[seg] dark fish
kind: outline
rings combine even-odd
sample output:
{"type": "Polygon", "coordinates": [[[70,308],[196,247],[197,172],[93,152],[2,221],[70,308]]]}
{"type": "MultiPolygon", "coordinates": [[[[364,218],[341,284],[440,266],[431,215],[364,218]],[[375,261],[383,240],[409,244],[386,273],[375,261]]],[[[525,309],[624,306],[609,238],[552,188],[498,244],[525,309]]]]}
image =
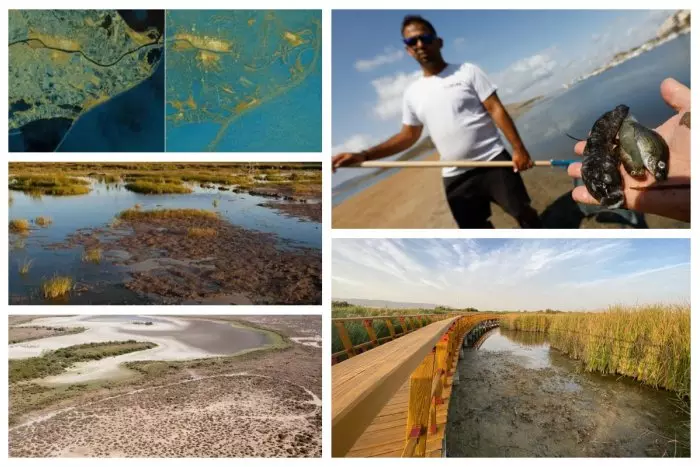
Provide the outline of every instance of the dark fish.
{"type": "Polygon", "coordinates": [[[619,130],[620,152],[621,159],[625,168],[631,175],[636,176],[644,175],[643,168],[641,173],[638,172],[640,162],[650,172],[651,172],[657,181],[667,180],[668,174],[669,149],[664,139],[656,132],[642,125],[630,116],[624,120],[619,130]]]}
{"type": "Polygon", "coordinates": [[[633,177],[643,177],[646,173],[645,166],[635,138],[636,133],[631,122],[637,122],[630,114],[623,122],[618,133],[619,145],[617,148],[620,159],[626,171],[633,177]]]}
{"type": "Polygon", "coordinates": [[[602,115],[594,124],[585,146],[581,171],[583,181],[591,195],[605,207],[620,208],[625,202],[622,183],[622,178],[619,171],[619,157],[615,149],[616,137],[623,121],[629,113],[629,107],[619,104],[615,109],[602,115]]]}

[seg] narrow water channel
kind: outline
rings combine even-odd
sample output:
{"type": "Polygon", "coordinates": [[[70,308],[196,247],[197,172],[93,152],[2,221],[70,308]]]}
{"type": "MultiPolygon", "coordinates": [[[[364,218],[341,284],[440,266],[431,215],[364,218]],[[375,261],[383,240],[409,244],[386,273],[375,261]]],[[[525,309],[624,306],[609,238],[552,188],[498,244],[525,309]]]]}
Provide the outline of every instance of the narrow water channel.
{"type": "Polygon", "coordinates": [[[626,377],[584,372],[579,363],[550,347],[544,334],[501,330],[497,328],[490,332],[478,350],[466,349],[459,365],[459,384],[454,387],[450,401],[446,439],[447,457],[611,457],[690,456],[689,403],[680,401],[675,393],[651,388],[626,377]]]}

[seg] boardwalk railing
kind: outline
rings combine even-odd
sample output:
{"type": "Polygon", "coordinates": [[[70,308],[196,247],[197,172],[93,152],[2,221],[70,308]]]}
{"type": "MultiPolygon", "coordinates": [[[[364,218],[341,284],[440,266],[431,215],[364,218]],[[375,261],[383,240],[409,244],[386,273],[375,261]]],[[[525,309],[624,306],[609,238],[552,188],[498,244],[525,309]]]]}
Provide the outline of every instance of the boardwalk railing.
{"type": "MultiPolygon", "coordinates": [[[[408,380],[408,400],[398,417],[403,417],[404,436],[400,434],[397,449],[384,449],[402,457],[422,457],[441,454],[449,400],[453,384],[462,342],[467,333],[482,322],[497,319],[497,315],[482,313],[449,317],[432,323],[405,336],[333,366],[332,371],[332,456],[337,457],[347,455],[384,406],[408,380]]],[[[377,433],[383,427],[377,426],[377,433]]]]}
{"type": "Polygon", "coordinates": [[[390,341],[405,335],[434,322],[454,318],[457,314],[423,314],[419,315],[389,316],[354,317],[336,318],[332,320],[335,329],[344,349],[332,353],[332,361],[333,365],[390,341]],[[350,332],[359,329],[360,324],[366,333],[368,340],[363,342],[354,342],[350,332]],[[386,329],[389,335],[378,336],[378,331],[386,329]]]}

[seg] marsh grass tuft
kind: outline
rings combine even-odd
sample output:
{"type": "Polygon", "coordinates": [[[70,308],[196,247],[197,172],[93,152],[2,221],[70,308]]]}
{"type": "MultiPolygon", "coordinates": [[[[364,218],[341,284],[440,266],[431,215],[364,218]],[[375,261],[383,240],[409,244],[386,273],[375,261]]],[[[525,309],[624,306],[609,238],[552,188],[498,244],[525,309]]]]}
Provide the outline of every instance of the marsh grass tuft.
{"type": "Polygon", "coordinates": [[[43,282],[41,286],[44,298],[50,299],[54,299],[62,297],[68,294],[72,290],[73,282],[72,277],[55,275],[53,277],[43,282]]]}
{"type": "Polygon", "coordinates": [[[526,331],[546,332],[551,346],[560,350],[572,358],[582,361],[587,371],[594,371],[606,374],[619,374],[632,377],[652,386],[665,388],[688,396],[690,388],[690,307],[683,305],[658,305],[633,308],[617,306],[600,313],[513,314],[505,315],[501,320],[502,328],[526,331]]]}
{"type": "Polygon", "coordinates": [[[26,234],[30,231],[30,222],[26,219],[14,219],[9,221],[9,230],[11,233],[26,234]]]}
{"type": "Polygon", "coordinates": [[[98,248],[91,248],[85,250],[82,255],[82,262],[89,262],[95,264],[100,264],[102,257],[102,249],[98,248]]]}
{"type": "Polygon", "coordinates": [[[36,218],[34,222],[38,225],[42,227],[48,227],[53,222],[51,217],[45,216],[40,216],[36,218]]]}
{"type": "Polygon", "coordinates": [[[34,260],[32,259],[26,259],[21,262],[18,262],[18,270],[19,274],[24,275],[28,274],[32,265],[34,260]]]}
{"type": "Polygon", "coordinates": [[[219,215],[215,212],[201,209],[159,209],[146,211],[142,211],[134,209],[129,209],[119,213],[118,217],[124,220],[133,221],[145,221],[153,219],[195,219],[200,218],[217,219],[219,215]]]}
{"type": "Polygon", "coordinates": [[[125,188],[130,191],[143,194],[187,194],[192,193],[192,189],[186,186],[179,181],[161,181],[139,180],[138,180],[125,184],[125,188]]]}
{"type": "Polygon", "coordinates": [[[194,227],[188,228],[187,235],[189,237],[201,238],[206,237],[213,237],[217,235],[217,230],[213,228],[194,227]]]}

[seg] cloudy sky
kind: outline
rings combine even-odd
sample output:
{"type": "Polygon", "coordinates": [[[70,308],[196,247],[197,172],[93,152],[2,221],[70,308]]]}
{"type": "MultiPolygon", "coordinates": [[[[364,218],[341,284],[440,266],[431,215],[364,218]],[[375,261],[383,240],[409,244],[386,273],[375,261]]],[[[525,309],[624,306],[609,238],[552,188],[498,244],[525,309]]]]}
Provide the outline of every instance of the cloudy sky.
{"type": "Polygon", "coordinates": [[[360,150],[389,137],[401,127],[400,114],[403,90],[420,75],[416,63],[404,51],[400,33],[401,18],[409,13],[418,13],[431,21],[444,41],[443,55],[449,63],[472,62],[482,67],[499,88],[499,95],[505,103],[516,102],[558,90],[574,79],[608,62],[614,54],[640,44],[656,34],[657,29],[673,11],[647,10],[616,10],[596,11],[554,10],[525,11],[521,10],[482,11],[478,10],[454,11],[366,11],[334,10],[332,18],[332,77],[333,117],[332,140],[334,153],[360,150]]]}
{"type": "Polygon", "coordinates": [[[690,248],[688,239],[381,239],[333,239],[332,295],[335,300],[352,298],[427,303],[457,307],[474,307],[481,310],[531,310],[550,309],[572,310],[600,309],[616,304],[628,305],[654,303],[690,303],[690,248]]]}

